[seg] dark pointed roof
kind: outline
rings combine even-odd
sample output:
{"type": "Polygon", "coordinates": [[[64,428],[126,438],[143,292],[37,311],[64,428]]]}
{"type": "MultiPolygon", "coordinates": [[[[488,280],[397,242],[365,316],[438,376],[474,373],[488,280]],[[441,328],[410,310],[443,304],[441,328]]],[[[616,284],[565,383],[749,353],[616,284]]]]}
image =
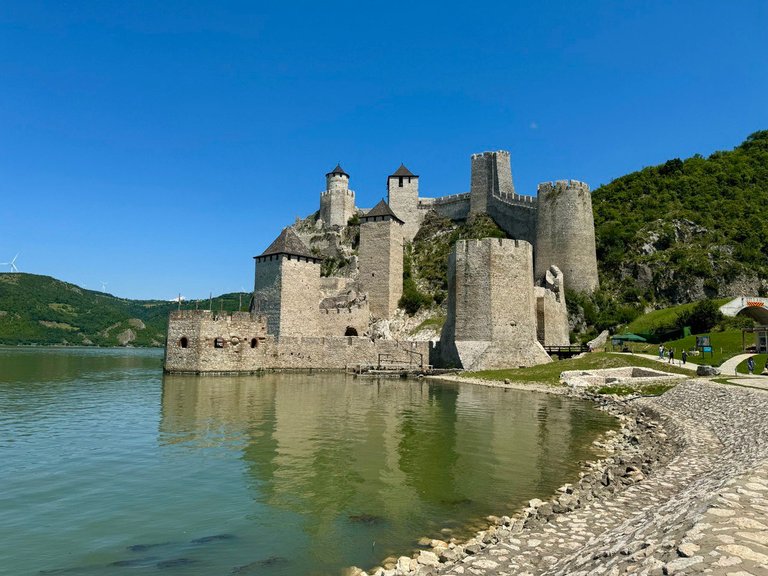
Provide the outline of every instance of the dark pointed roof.
{"type": "Polygon", "coordinates": [[[390,176],[405,176],[418,177],[418,176],[414,174],[402,163],[401,163],[400,167],[390,176]]]}
{"type": "Polygon", "coordinates": [[[349,173],[348,175],[342,168],[341,169],[340,162],[332,171],[326,174],[326,176],[334,174],[346,175],[345,176],[349,177],[349,173]]]}
{"type": "Polygon", "coordinates": [[[291,228],[285,228],[280,234],[261,255],[255,258],[260,258],[266,256],[284,254],[304,257],[316,260],[321,259],[312,254],[302,241],[291,228]]]}
{"type": "Polygon", "coordinates": [[[382,199],[378,204],[363,216],[363,221],[369,218],[386,216],[384,217],[390,217],[396,220],[402,224],[404,223],[392,210],[388,204],[382,199]]]}

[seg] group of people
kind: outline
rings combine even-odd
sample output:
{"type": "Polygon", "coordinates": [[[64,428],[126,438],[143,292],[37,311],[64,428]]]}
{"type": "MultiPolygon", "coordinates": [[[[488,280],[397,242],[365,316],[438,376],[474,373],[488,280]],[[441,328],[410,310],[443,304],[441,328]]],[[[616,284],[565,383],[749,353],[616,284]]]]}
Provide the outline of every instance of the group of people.
{"type": "MultiPolygon", "coordinates": [[[[674,364],[675,353],[673,347],[666,350],[664,344],[659,344],[659,359],[663,360],[667,358],[669,364],[674,364]]],[[[681,355],[681,364],[684,365],[686,364],[688,355],[686,350],[684,348],[681,355]]]]}

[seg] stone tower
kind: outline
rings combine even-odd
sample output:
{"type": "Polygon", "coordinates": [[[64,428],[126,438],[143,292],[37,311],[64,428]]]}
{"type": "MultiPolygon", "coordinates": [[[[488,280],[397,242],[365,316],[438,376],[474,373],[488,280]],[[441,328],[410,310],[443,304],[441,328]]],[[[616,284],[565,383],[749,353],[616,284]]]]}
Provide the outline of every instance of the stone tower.
{"type": "Polygon", "coordinates": [[[383,199],[377,205],[361,218],[359,253],[359,279],[362,290],[367,291],[371,315],[376,318],[391,318],[397,309],[399,300],[402,295],[403,275],[403,221],[397,217],[383,199]]]}
{"type": "Polygon", "coordinates": [[[319,336],[320,266],[320,259],[312,255],[292,229],[286,228],[261,255],[254,257],[256,261],[254,295],[251,312],[265,315],[267,319],[267,332],[275,336],[319,336]]]}
{"type": "Polygon", "coordinates": [[[355,192],[349,189],[349,176],[338,164],[333,171],[326,174],[326,190],[321,193],[320,208],[320,217],[323,221],[326,227],[331,226],[346,226],[349,219],[355,214],[355,192]]]}
{"type": "Polygon", "coordinates": [[[537,339],[536,297],[534,293],[532,247],[527,241],[488,238],[481,240],[458,240],[449,255],[448,288],[448,312],[440,340],[442,360],[449,366],[460,366],[468,370],[494,369],[542,364],[551,360],[537,339]]]}
{"type": "Polygon", "coordinates": [[[471,155],[471,162],[470,214],[488,213],[489,201],[490,196],[506,198],[514,195],[514,188],[512,179],[510,155],[508,151],[499,151],[495,152],[487,152],[471,155]]]}
{"type": "Polygon", "coordinates": [[[405,220],[403,227],[403,240],[412,242],[421,224],[418,207],[419,185],[419,176],[412,173],[402,164],[392,175],[387,178],[388,203],[393,212],[405,220]]]}
{"type": "Polygon", "coordinates": [[[580,292],[591,293],[598,288],[599,284],[596,257],[594,223],[590,190],[587,184],[573,180],[563,180],[555,182],[546,182],[538,185],[538,205],[536,229],[535,277],[538,282],[542,282],[548,269],[554,265],[564,273],[565,288],[580,292]]]}

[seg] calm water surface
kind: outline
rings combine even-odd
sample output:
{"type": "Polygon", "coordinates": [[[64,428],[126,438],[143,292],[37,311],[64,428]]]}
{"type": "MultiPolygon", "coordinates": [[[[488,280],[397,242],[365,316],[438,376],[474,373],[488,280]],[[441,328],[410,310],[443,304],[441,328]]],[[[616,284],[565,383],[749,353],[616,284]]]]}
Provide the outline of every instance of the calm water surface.
{"type": "Polygon", "coordinates": [[[431,384],[419,381],[357,379],[340,375],[279,375],[231,377],[163,377],[159,351],[133,350],[0,348],[0,574],[107,575],[176,574],[210,576],[233,574],[296,575],[339,574],[343,566],[371,567],[391,554],[409,553],[419,536],[446,537],[443,528],[465,537],[485,515],[511,513],[531,497],[546,496],[577,474],[579,461],[593,457],[588,446],[599,433],[615,425],[610,418],[585,403],[560,397],[464,385],[431,384]]]}

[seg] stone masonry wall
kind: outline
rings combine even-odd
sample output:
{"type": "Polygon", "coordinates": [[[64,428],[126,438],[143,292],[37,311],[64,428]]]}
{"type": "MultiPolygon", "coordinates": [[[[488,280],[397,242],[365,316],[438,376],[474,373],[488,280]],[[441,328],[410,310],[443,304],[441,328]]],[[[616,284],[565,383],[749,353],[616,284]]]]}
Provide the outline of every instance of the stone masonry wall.
{"type": "Polygon", "coordinates": [[[581,292],[592,293],[599,285],[596,256],[594,224],[590,191],[588,185],[574,180],[542,183],[538,188],[538,210],[536,230],[536,250],[535,275],[537,280],[542,279],[548,268],[554,264],[565,274],[565,287],[581,292]]]}
{"type": "Polygon", "coordinates": [[[537,339],[544,346],[566,346],[570,344],[570,338],[567,311],[565,307],[565,300],[559,301],[558,295],[543,287],[535,287],[537,323],[537,339]]]}
{"type": "Polygon", "coordinates": [[[165,370],[169,372],[253,372],[266,369],[314,369],[337,370],[361,365],[377,366],[380,360],[385,364],[418,369],[427,367],[429,354],[429,342],[403,342],[388,340],[373,340],[363,337],[282,337],[278,339],[266,334],[265,318],[247,313],[235,313],[231,316],[221,316],[208,311],[175,311],[169,316],[168,343],[166,350],[165,370]],[[181,338],[187,338],[187,347],[182,349],[181,338]],[[217,337],[221,339],[221,348],[215,345],[217,337]]]}
{"type": "Polygon", "coordinates": [[[316,336],[320,334],[318,322],[320,295],[320,267],[319,263],[295,256],[285,255],[277,255],[268,260],[257,262],[256,266],[254,300],[254,310],[266,314],[269,333],[276,336],[316,336]]]}
{"type": "Polygon", "coordinates": [[[371,315],[376,318],[391,318],[397,310],[397,305],[402,293],[403,255],[403,242],[401,224],[394,220],[383,217],[377,220],[362,221],[360,229],[359,262],[359,280],[362,290],[368,293],[371,315]]]}
{"type": "Polygon", "coordinates": [[[471,201],[470,214],[487,213],[489,198],[494,195],[499,196],[508,196],[514,193],[509,152],[505,151],[497,151],[471,155],[471,188],[470,193],[471,201]]]}
{"type": "Polygon", "coordinates": [[[171,312],[169,318],[165,363],[166,370],[196,372],[217,369],[221,364],[221,359],[225,354],[227,370],[246,370],[261,353],[267,337],[267,317],[243,312],[236,312],[230,315],[220,314],[205,310],[182,310],[171,312]],[[214,346],[217,338],[221,339],[221,349],[214,346]],[[182,346],[182,338],[186,338],[186,347],[182,346]]]}
{"type": "Polygon", "coordinates": [[[387,181],[388,197],[387,202],[392,210],[404,223],[402,232],[404,241],[411,241],[418,231],[421,224],[419,217],[418,204],[418,187],[419,181],[418,176],[389,176],[387,181]]]}
{"type": "Polygon", "coordinates": [[[346,226],[349,219],[355,214],[355,191],[347,189],[335,189],[325,191],[321,193],[320,204],[320,217],[323,221],[325,226],[346,226]]]}
{"type": "Polygon", "coordinates": [[[344,336],[349,328],[353,328],[356,332],[358,336],[362,336],[368,331],[370,318],[369,302],[365,299],[361,304],[345,308],[320,309],[319,314],[319,326],[320,334],[327,336],[344,336]]]}
{"type": "Polygon", "coordinates": [[[446,364],[456,363],[457,358],[464,369],[473,370],[532,365],[551,361],[537,340],[537,326],[533,280],[532,246],[524,241],[486,238],[482,240],[461,240],[456,243],[449,258],[449,284],[448,313],[441,337],[441,347],[446,364]]]}

